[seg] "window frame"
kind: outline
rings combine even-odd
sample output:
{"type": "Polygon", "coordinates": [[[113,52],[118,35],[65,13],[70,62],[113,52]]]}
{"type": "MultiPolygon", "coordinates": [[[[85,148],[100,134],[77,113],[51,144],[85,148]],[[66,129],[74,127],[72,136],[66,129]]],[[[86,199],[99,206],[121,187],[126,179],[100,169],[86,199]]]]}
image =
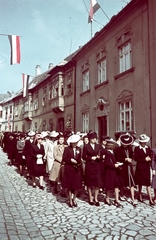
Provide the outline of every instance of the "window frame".
{"type": "Polygon", "coordinates": [[[133,129],[133,113],[132,100],[125,100],[127,101],[123,101],[119,103],[119,125],[120,131],[132,131],[133,129]],[[127,102],[129,105],[129,107],[126,107],[127,102]],[[127,124],[128,122],[128,126],[127,124]]]}

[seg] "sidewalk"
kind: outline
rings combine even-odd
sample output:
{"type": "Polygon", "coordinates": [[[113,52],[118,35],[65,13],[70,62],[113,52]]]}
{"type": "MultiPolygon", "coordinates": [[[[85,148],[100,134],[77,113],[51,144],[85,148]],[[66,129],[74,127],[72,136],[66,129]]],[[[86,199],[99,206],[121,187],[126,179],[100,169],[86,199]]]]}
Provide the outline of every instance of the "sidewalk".
{"type": "Polygon", "coordinates": [[[84,192],[78,199],[78,207],[74,208],[68,208],[68,199],[52,193],[52,188],[46,183],[46,187],[44,191],[38,188],[34,189],[25,178],[20,176],[15,166],[9,166],[7,157],[0,147],[0,161],[1,165],[0,170],[0,240],[66,240],[100,240],[105,239],[109,240],[113,239],[118,240],[132,240],[134,239],[143,240],[147,239],[152,240],[156,240],[156,206],[152,207],[148,206],[148,200],[145,200],[144,203],[139,203],[135,209],[129,201],[122,202],[124,208],[117,208],[114,206],[108,206],[104,204],[104,195],[100,194],[99,199],[100,203],[100,207],[92,206],[88,205],[88,197],[84,192]]]}

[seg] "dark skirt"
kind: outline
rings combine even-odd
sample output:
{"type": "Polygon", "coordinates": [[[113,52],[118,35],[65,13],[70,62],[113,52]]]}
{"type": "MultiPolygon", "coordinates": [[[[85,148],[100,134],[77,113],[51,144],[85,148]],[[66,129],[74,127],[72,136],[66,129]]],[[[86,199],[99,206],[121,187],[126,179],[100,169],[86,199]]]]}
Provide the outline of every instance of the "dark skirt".
{"type": "Polygon", "coordinates": [[[68,189],[69,191],[73,191],[78,190],[82,188],[82,182],[81,173],[80,169],[74,168],[73,166],[69,165],[65,165],[64,168],[64,172],[62,178],[63,176],[62,181],[62,187],[68,189]]]}
{"type": "Polygon", "coordinates": [[[145,169],[140,169],[140,168],[138,169],[136,165],[135,180],[136,185],[145,186],[151,186],[150,175],[150,167],[148,167],[145,169]]]}
{"type": "Polygon", "coordinates": [[[33,159],[32,166],[31,164],[30,171],[30,175],[37,177],[42,176],[44,176],[46,171],[46,168],[45,163],[41,164],[37,164],[36,162],[37,161],[33,159]]]}
{"type": "Polygon", "coordinates": [[[18,164],[18,165],[23,166],[26,164],[26,160],[22,158],[23,154],[21,153],[17,153],[16,159],[18,164]]]}
{"type": "Polygon", "coordinates": [[[85,185],[88,187],[98,187],[98,188],[102,187],[102,183],[101,168],[101,163],[99,162],[89,163],[91,162],[86,162],[85,171],[85,185]]]}

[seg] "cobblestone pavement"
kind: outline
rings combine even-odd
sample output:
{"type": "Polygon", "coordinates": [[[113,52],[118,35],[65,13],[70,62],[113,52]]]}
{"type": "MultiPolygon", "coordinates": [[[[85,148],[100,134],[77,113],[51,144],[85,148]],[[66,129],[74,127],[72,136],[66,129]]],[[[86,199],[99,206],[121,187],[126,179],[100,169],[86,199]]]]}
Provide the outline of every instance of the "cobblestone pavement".
{"type": "Polygon", "coordinates": [[[52,193],[52,189],[48,183],[48,181],[45,181],[46,187],[43,191],[38,188],[32,189],[31,182],[20,176],[15,166],[9,166],[7,155],[0,149],[0,221],[0,240],[56,240],[100,240],[104,239],[111,240],[111,239],[118,240],[130,240],[134,239],[143,240],[147,239],[152,240],[156,239],[156,206],[152,207],[149,206],[148,201],[145,194],[144,197],[145,201],[134,208],[130,202],[129,197],[126,202],[122,202],[124,208],[118,208],[113,205],[111,206],[104,205],[104,195],[101,193],[99,197],[100,203],[99,207],[88,205],[88,194],[82,193],[78,199],[78,207],[72,208],[68,208],[68,199],[52,193]]]}

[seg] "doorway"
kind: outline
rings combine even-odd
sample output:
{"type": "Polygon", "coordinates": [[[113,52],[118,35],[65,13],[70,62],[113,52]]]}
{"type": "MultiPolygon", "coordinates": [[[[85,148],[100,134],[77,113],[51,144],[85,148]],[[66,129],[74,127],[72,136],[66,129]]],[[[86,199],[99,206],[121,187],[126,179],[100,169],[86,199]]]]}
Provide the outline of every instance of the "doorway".
{"type": "Polygon", "coordinates": [[[106,136],[107,134],[107,116],[101,116],[103,117],[98,117],[98,131],[99,143],[101,143],[102,137],[102,136],[106,136]]]}

